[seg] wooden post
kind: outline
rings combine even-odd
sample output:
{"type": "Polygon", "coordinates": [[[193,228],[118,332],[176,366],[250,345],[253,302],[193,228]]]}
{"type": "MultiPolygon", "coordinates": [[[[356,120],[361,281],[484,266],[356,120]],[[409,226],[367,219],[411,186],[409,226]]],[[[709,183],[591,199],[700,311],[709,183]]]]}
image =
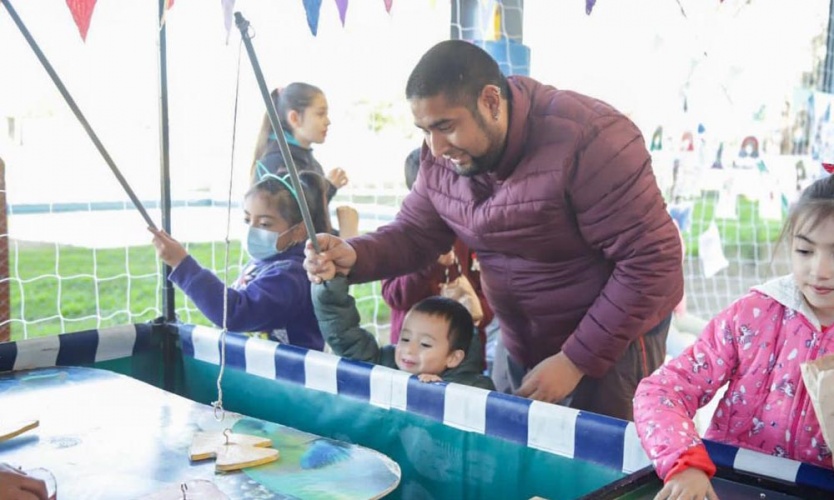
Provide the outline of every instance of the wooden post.
{"type": "Polygon", "coordinates": [[[7,212],[5,178],[5,162],[0,157],[0,342],[9,341],[11,334],[10,301],[9,248],[9,240],[7,218],[7,212]]]}

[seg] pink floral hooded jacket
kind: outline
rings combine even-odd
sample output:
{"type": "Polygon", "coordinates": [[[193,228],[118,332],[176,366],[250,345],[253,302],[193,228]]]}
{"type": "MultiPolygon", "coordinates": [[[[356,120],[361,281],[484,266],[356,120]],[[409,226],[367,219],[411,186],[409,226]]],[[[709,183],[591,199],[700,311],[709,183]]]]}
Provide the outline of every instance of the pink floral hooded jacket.
{"type": "Polygon", "coordinates": [[[679,456],[688,449],[702,443],[692,420],[697,409],[707,404],[724,384],[729,384],[705,434],[705,439],[817,465],[832,468],[831,450],[825,444],[819,423],[802,380],[800,364],[834,352],[834,326],[830,325],[823,331],[819,321],[804,300],[791,275],[755,287],[712,320],[695,343],[639,384],[634,400],[634,413],[636,428],[644,449],[652,461],[659,476],[664,479],[679,456]]]}

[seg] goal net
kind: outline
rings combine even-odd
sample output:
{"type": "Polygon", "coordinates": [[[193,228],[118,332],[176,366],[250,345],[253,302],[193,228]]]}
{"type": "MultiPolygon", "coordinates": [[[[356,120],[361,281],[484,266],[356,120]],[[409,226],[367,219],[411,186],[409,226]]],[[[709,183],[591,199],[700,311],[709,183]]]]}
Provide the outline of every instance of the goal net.
{"type": "MultiPolygon", "coordinates": [[[[330,205],[350,204],[360,212],[360,230],[371,231],[393,219],[405,194],[403,166],[406,155],[423,141],[403,96],[410,68],[430,45],[450,37],[475,40],[495,55],[507,73],[527,74],[548,84],[598,97],[627,113],[640,126],[652,155],[656,177],[685,241],[684,271],[689,311],[706,319],[743,294],[752,285],[787,270],[784,258],[773,252],[785,211],[801,188],[821,174],[818,149],[831,139],[829,95],[821,92],[829,2],[683,2],[623,0],[615,2],[487,1],[394,1],[389,13],[381,2],[350,2],[343,25],[335,2],[322,2],[314,37],[302,2],[238,1],[254,32],[253,42],[268,85],[275,88],[296,80],[314,83],[327,93],[332,123],[326,143],[316,147],[315,155],[325,168],[342,167],[351,179],[330,205]]],[[[162,270],[143,221],[74,117],[5,11],[0,11],[0,60],[15,74],[0,79],[0,157],[5,161],[0,192],[5,210],[0,227],[0,334],[16,339],[151,320],[161,315],[162,270]]],[[[166,17],[170,111],[170,183],[173,201],[172,232],[203,265],[231,283],[246,260],[239,241],[244,232],[241,205],[264,104],[234,28],[227,39],[220,6],[178,1],[166,17]],[[235,89],[240,86],[238,113],[234,115],[235,89]]],[[[157,16],[156,7],[140,0],[98,3],[85,43],[81,39],[63,0],[16,4],[18,12],[153,219],[159,224],[160,148],[157,16]]],[[[390,317],[377,282],[354,287],[364,323],[385,341],[390,317]]],[[[209,324],[192,303],[177,291],[177,317],[184,322],[209,324]]]]}

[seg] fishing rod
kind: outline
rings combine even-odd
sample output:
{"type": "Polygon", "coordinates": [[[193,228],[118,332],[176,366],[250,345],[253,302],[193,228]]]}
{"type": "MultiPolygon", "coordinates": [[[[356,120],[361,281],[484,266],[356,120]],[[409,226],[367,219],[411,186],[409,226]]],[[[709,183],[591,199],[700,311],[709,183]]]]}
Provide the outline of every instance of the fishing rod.
{"type": "Polygon", "coordinates": [[[70,108],[117,179],[120,184],[148,225],[156,231],[157,227],[107,151],[54,69],[12,6],[9,0],[0,0],[8,11],[12,19],[26,40],[70,108]]]}
{"type": "Polygon", "coordinates": [[[308,236],[316,252],[320,252],[315,229],[296,166],[291,154],[276,110],[268,89],[248,32],[250,24],[238,11],[234,15],[237,28],[239,29],[261,93],[266,107],[266,111],[286,166],[290,176],[291,182],[296,192],[297,199],[308,236]]]}

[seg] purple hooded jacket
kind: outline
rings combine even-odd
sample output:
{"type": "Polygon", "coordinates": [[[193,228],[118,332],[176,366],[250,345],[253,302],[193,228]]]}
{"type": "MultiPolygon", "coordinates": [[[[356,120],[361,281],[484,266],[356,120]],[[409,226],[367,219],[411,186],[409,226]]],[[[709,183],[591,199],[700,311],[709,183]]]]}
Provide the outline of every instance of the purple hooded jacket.
{"type": "Polygon", "coordinates": [[[509,77],[511,104],[506,148],[494,172],[465,177],[458,175],[449,161],[433,157],[424,144],[419,175],[395,220],[373,233],[349,240],[359,256],[349,278],[355,283],[400,275],[422,269],[451,247],[456,235],[479,256],[483,289],[500,322],[503,342],[514,360],[529,369],[561,350],[587,375],[600,378],[634,341],[669,315],[683,294],[680,236],[667,211],[651,167],[651,160],[641,133],[629,119],[605,103],[573,92],[558,90],[525,77],[509,77]]]}

